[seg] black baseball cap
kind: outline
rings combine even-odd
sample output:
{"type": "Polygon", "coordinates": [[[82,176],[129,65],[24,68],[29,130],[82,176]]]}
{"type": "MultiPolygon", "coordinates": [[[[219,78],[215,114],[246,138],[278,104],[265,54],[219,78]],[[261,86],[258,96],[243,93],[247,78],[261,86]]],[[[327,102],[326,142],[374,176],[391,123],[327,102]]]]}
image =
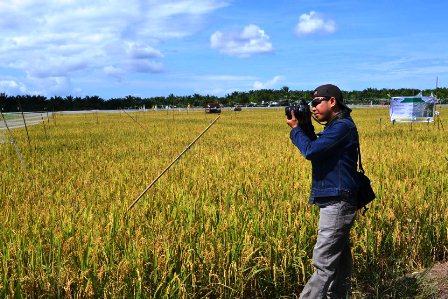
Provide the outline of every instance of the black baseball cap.
{"type": "Polygon", "coordinates": [[[344,109],[348,110],[349,112],[353,111],[344,103],[343,98],[343,96],[341,90],[336,86],[332,84],[326,84],[318,87],[313,91],[312,95],[313,99],[315,97],[334,97],[339,105],[344,109]]]}

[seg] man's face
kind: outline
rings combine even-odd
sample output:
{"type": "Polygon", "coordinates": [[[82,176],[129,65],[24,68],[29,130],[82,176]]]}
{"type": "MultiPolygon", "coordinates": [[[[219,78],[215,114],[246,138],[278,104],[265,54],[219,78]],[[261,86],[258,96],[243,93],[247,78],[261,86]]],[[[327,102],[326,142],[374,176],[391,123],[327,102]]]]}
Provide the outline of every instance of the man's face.
{"type": "Polygon", "coordinates": [[[330,120],[332,116],[332,108],[336,103],[336,99],[333,97],[315,97],[311,103],[312,107],[312,111],[315,117],[321,122],[325,122],[330,120]]]}

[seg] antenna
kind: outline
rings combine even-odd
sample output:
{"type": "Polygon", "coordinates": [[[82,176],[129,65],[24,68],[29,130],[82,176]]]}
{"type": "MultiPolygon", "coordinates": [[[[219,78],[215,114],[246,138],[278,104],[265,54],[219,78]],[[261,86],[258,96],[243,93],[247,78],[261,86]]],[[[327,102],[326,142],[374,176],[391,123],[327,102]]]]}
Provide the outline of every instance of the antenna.
{"type": "Polygon", "coordinates": [[[438,82],[438,76],[436,76],[436,85],[434,94],[436,99],[436,105],[438,100],[437,97],[438,82]]]}

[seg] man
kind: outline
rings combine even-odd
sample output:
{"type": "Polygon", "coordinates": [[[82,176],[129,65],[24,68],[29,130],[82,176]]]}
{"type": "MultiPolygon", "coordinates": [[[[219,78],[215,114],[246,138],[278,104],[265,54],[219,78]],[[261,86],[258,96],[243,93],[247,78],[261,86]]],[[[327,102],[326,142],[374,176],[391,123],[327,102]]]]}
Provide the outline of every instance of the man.
{"type": "Polygon", "coordinates": [[[350,115],[351,109],[345,105],[341,90],[335,85],[328,84],[317,87],[314,91],[311,104],[314,117],[319,123],[325,122],[325,129],[317,137],[311,122],[311,114],[308,120],[297,120],[294,115],[286,123],[291,127],[290,138],[305,158],[312,162],[312,185],[309,203],[317,205],[320,210],[320,215],[317,240],[313,252],[313,263],[315,270],[302,292],[299,298],[346,298],[350,295],[352,267],[352,259],[349,238],[350,229],[355,218],[357,209],[355,199],[358,187],[356,179],[357,165],[358,133],[355,125],[350,115]]]}

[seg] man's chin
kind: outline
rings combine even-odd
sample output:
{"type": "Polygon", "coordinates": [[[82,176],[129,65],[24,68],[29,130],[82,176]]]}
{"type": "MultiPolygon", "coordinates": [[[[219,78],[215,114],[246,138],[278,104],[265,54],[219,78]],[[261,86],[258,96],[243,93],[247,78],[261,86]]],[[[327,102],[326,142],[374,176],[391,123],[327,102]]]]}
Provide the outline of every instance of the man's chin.
{"type": "Polygon", "coordinates": [[[320,122],[328,122],[330,119],[327,117],[323,115],[319,115],[316,117],[319,121],[320,122]]]}
{"type": "Polygon", "coordinates": [[[325,121],[325,116],[321,114],[317,113],[314,114],[314,115],[317,120],[321,121],[319,122],[325,121]]]}

